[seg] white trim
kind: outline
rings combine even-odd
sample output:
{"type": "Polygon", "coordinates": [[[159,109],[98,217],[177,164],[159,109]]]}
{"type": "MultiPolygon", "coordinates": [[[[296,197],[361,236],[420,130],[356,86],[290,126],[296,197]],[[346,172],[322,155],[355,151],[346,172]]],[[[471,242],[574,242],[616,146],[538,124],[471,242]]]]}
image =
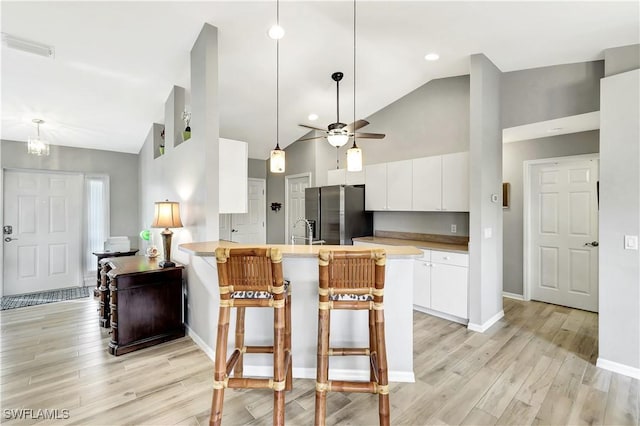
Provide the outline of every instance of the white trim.
{"type": "Polygon", "coordinates": [[[524,299],[523,295],[503,291],[502,294],[502,296],[508,298],[517,300],[524,301],[524,299]]]}
{"type": "MultiPolygon", "coordinates": [[[[369,379],[369,370],[331,369],[329,378],[334,379],[347,380],[360,380],[365,381],[369,379]]],[[[187,334],[202,351],[215,363],[215,351],[211,348],[185,323],[187,334]]],[[[264,377],[273,377],[273,366],[256,366],[244,364],[244,372],[247,376],[264,377]]],[[[399,371],[389,371],[389,375],[388,380],[392,382],[400,382],[415,383],[415,376],[413,372],[399,371]]],[[[293,367],[293,378],[316,379],[316,368],[307,368],[293,367]]]]}
{"type": "Polygon", "coordinates": [[[633,367],[629,366],[619,363],[607,360],[599,357],[597,360],[596,366],[600,368],[640,380],[640,368],[633,367]]]}
{"type": "Polygon", "coordinates": [[[285,231],[285,237],[284,244],[288,244],[290,236],[289,235],[288,221],[289,213],[289,187],[288,185],[289,179],[294,179],[304,177],[308,177],[308,184],[310,188],[312,185],[312,172],[306,172],[292,175],[285,176],[285,225],[284,223],[285,231]]]}
{"type": "Polygon", "coordinates": [[[463,318],[437,311],[432,310],[418,305],[413,305],[413,309],[416,311],[448,320],[454,322],[464,325],[468,325],[468,319],[463,318]]]}
{"type": "Polygon", "coordinates": [[[564,163],[579,160],[599,159],[599,153],[587,154],[559,157],[548,158],[523,161],[523,300],[527,301],[531,300],[530,284],[531,282],[530,275],[531,271],[530,262],[530,242],[531,238],[530,233],[530,206],[531,202],[530,198],[531,170],[534,165],[556,163],[564,163]]]}
{"type": "Polygon", "coordinates": [[[481,333],[483,333],[487,330],[493,325],[497,322],[504,317],[504,311],[502,310],[496,314],[491,318],[484,323],[480,325],[480,324],[469,323],[467,327],[469,330],[481,333]]]}

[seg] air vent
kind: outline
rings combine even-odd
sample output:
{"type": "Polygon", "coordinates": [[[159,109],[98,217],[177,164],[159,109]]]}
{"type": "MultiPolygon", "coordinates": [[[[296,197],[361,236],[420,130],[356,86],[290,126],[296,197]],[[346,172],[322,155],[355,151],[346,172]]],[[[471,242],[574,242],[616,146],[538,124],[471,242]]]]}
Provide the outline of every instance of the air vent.
{"type": "Polygon", "coordinates": [[[7,47],[10,48],[28,53],[53,59],[55,56],[55,51],[54,47],[17,37],[4,33],[2,33],[2,44],[7,47]]]}

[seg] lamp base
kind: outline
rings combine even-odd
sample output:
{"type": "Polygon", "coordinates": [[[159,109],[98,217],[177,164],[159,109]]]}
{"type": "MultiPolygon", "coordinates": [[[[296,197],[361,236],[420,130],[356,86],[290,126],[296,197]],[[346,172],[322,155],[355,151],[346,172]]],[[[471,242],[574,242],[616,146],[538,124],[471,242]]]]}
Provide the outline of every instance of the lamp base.
{"type": "Polygon", "coordinates": [[[163,260],[158,263],[158,265],[160,268],[164,268],[175,267],[176,265],[176,263],[171,261],[163,260]]]}

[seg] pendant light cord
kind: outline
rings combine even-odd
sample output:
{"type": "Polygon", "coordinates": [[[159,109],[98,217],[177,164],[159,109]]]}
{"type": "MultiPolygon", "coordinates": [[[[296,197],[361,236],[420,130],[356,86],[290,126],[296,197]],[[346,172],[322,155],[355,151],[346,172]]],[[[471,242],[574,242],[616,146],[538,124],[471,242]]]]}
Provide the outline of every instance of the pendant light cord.
{"type": "MultiPolygon", "coordinates": [[[[357,119],[356,114],[356,0],[354,0],[353,5],[353,66],[354,73],[353,92],[353,122],[355,123],[357,119]]],[[[353,143],[353,147],[356,147],[356,129],[354,129],[353,143]]]]}
{"type": "MultiPolygon", "coordinates": [[[[279,143],[279,39],[276,39],[276,59],[277,57],[276,64],[276,97],[276,150],[280,150],[279,143]]],[[[276,24],[279,28],[279,0],[277,0],[277,14],[276,12],[277,18],[276,24]]]]}

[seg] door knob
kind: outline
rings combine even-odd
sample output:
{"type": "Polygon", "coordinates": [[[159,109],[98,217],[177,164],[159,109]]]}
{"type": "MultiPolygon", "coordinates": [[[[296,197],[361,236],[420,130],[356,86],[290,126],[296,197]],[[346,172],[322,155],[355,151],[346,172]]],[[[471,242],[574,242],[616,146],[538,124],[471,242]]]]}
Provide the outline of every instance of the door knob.
{"type": "Polygon", "coordinates": [[[6,242],[10,242],[14,240],[17,240],[17,238],[5,237],[4,240],[6,242]]]}
{"type": "Polygon", "coordinates": [[[238,230],[236,229],[232,229],[231,232],[238,232],[238,230]]]}
{"type": "Polygon", "coordinates": [[[599,246],[599,242],[597,241],[591,241],[593,242],[588,242],[584,244],[586,246],[595,247],[599,246]]]}

